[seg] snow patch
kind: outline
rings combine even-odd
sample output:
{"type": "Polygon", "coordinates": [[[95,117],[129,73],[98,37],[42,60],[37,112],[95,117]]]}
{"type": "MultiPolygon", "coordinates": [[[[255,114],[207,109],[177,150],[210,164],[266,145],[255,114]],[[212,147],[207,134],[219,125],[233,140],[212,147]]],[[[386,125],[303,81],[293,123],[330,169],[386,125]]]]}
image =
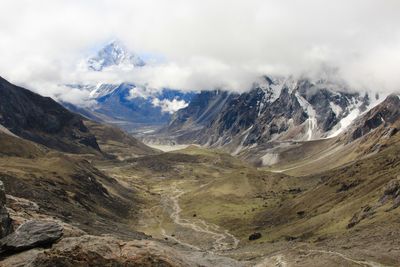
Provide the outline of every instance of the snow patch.
{"type": "Polygon", "coordinates": [[[314,135],[317,129],[317,125],[316,112],[310,103],[303,97],[297,92],[296,91],[295,95],[299,103],[303,109],[303,110],[307,112],[308,118],[305,122],[307,129],[307,133],[306,140],[312,140],[314,135]]]}
{"type": "Polygon", "coordinates": [[[298,80],[297,80],[292,77],[288,77],[284,82],[284,86],[288,89],[289,94],[292,94],[294,91],[298,86],[298,80]]]}
{"type": "Polygon", "coordinates": [[[95,86],[89,87],[91,86],[86,87],[89,89],[91,88],[92,89],[89,94],[90,98],[94,99],[102,97],[107,95],[113,92],[119,85],[108,84],[104,84],[100,83],[95,86]]]}
{"type": "Polygon", "coordinates": [[[278,163],[279,159],[279,155],[274,153],[268,153],[261,157],[262,165],[265,166],[270,166],[275,164],[278,163]]]}
{"type": "Polygon", "coordinates": [[[336,130],[329,135],[328,138],[335,137],[344,131],[347,127],[351,125],[354,120],[360,115],[360,110],[358,107],[351,110],[351,111],[347,116],[340,120],[338,124],[335,126],[336,130]]]}
{"type": "Polygon", "coordinates": [[[241,143],[239,145],[232,154],[234,156],[239,154],[240,152],[244,147],[244,143],[249,135],[251,130],[252,129],[254,125],[252,125],[241,134],[243,137],[241,143]]]}
{"type": "Polygon", "coordinates": [[[331,109],[335,114],[337,118],[343,111],[341,107],[332,102],[328,103],[330,104],[331,109]]]}
{"type": "Polygon", "coordinates": [[[14,137],[19,138],[18,136],[13,133],[1,124],[0,125],[0,132],[2,132],[6,134],[14,137]]]}
{"type": "Polygon", "coordinates": [[[367,107],[364,112],[361,112],[360,108],[362,104],[363,103],[359,101],[357,102],[353,99],[351,100],[352,104],[346,109],[350,111],[348,115],[341,119],[336,125],[330,132],[327,137],[328,138],[336,137],[337,136],[346,130],[354,121],[356,119],[360,116],[364,114],[382,102],[387,96],[387,94],[380,94],[382,95],[377,95],[377,97],[370,98],[370,103],[367,107]]]}

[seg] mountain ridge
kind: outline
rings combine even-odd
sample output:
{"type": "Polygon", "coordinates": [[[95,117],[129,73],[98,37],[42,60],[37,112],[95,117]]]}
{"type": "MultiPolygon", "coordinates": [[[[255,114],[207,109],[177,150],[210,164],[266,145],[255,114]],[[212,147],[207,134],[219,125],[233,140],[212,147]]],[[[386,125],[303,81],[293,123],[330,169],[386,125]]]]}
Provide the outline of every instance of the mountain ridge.
{"type": "Polygon", "coordinates": [[[70,112],[55,101],[48,97],[43,97],[26,89],[14,85],[0,77],[0,124],[7,128],[16,135],[52,148],[67,152],[75,152],[85,151],[100,152],[96,139],[88,130],[84,125],[80,116],[70,112]]]}
{"type": "MultiPolygon", "coordinates": [[[[146,85],[142,85],[131,81],[123,81],[120,83],[109,83],[101,82],[94,84],[77,84],[73,83],[65,85],[68,87],[86,91],[91,105],[79,105],[63,101],[61,102],[65,107],[90,119],[116,125],[124,130],[134,132],[147,131],[150,129],[157,128],[168,122],[172,113],[188,104],[194,95],[192,92],[185,92],[173,89],[165,88],[158,90],[150,88],[146,85]]],[[[134,53],[128,50],[124,45],[117,41],[112,41],[99,50],[97,54],[83,61],[81,65],[85,71],[92,72],[109,72],[118,71],[128,73],[135,68],[145,68],[147,63],[134,53]]],[[[134,80],[134,76],[129,80],[134,80]]]]}
{"type": "Polygon", "coordinates": [[[219,95],[217,90],[213,93],[203,92],[185,108],[178,111],[171,120],[169,125],[159,131],[160,138],[170,135],[174,137],[178,143],[197,143],[214,147],[219,147],[240,146],[247,147],[261,144],[276,140],[310,140],[335,136],[339,134],[360,114],[380,102],[382,98],[372,99],[369,94],[349,93],[347,88],[342,87],[341,91],[330,90],[331,84],[319,81],[313,82],[307,80],[295,80],[291,79],[281,80],[264,77],[264,83],[254,85],[250,91],[243,93],[230,93],[222,91],[219,95]],[[221,106],[212,107],[213,101],[217,101],[220,97],[221,106]],[[199,121],[200,117],[209,118],[206,122],[199,121]],[[209,106],[203,107],[209,103],[211,101],[209,106]],[[202,112],[201,116],[196,112],[202,112]]]}

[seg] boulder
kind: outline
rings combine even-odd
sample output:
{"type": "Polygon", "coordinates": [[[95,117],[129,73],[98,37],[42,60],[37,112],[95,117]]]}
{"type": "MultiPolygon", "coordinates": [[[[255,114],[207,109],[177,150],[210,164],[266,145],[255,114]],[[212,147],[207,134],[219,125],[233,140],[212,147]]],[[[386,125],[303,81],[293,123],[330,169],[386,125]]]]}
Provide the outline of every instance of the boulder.
{"type": "Polygon", "coordinates": [[[59,224],[53,221],[42,221],[32,220],[24,223],[17,228],[15,232],[7,236],[0,240],[0,253],[11,253],[25,250],[37,247],[46,247],[52,244],[59,239],[60,239],[63,234],[63,227],[59,224]]]}
{"type": "Polygon", "coordinates": [[[384,189],[384,195],[388,195],[393,196],[397,195],[400,189],[400,180],[398,179],[393,179],[387,183],[384,189]]]}
{"type": "Polygon", "coordinates": [[[252,241],[252,240],[256,240],[262,237],[261,233],[255,232],[257,233],[254,233],[249,236],[249,240],[252,241]]]}
{"type": "Polygon", "coordinates": [[[4,185],[2,181],[0,181],[0,238],[2,238],[11,233],[13,229],[12,228],[12,222],[6,207],[6,193],[5,195],[4,185]]]}
{"type": "Polygon", "coordinates": [[[395,209],[400,206],[400,180],[398,176],[397,179],[393,179],[390,181],[385,185],[383,194],[379,200],[380,204],[384,204],[389,200],[393,200],[393,204],[391,208],[388,209],[388,211],[395,209]]]}
{"type": "Polygon", "coordinates": [[[361,211],[360,211],[354,214],[352,218],[350,220],[347,226],[347,229],[349,229],[353,227],[359,223],[366,218],[372,216],[374,213],[375,215],[375,209],[372,207],[368,205],[367,205],[363,207],[362,206],[361,211]]]}

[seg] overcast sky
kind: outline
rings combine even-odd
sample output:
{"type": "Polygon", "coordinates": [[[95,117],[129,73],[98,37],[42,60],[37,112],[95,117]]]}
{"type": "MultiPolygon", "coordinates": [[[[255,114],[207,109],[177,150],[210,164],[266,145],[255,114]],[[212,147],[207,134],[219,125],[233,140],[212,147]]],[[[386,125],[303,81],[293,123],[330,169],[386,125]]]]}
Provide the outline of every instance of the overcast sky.
{"type": "MultiPolygon", "coordinates": [[[[396,0],[286,0],[195,0],[125,0],[0,0],[0,75],[16,83],[31,87],[43,94],[52,95],[66,89],[56,88],[57,84],[76,82],[92,82],[97,79],[106,79],[117,82],[127,79],[145,82],[154,87],[171,87],[183,89],[206,89],[221,87],[233,90],[245,90],[261,74],[323,76],[327,70],[334,71],[336,75],[354,87],[395,92],[400,91],[400,1],[396,0]],[[76,71],[77,62],[89,55],[102,45],[115,38],[121,40],[126,46],[140,54],[153,55],[165,59],[160,63],[151,65],[140,71],[121,75],[117,73],[106,77],[86,76],[76,71]]],[[[77,91],[65,97],[77,98],[84,97],[77,91]]]]}

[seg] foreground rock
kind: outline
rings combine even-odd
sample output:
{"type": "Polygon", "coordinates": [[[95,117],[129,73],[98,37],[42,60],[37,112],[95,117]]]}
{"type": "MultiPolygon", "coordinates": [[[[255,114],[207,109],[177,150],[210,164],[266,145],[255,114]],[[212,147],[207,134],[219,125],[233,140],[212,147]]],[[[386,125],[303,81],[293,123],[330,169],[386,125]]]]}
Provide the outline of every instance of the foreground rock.
{"type": "Polygon", "coordinates": [[[63,234],[63,230],[62,226],[55,222],[51,221],[38,221],[32,220],[24,223],[13,233],[7,236],[0,240],[0,253],[10,253],[27,250],[28,249],[38,247],[44,247],[48,246],[52,244],[59,239],[60,239],[63,234]]]}
{"type": "Polygon", "coordinates": [[[6,197],[4,189],[4,186],[2,181],[0,181],[0,238],[2,238],[12,232],[12,226],[10,217],[5,205],[6,205],[6,197]]]}
{"type": "Polygon", "coordinates": [[[116,267],[143,266],[157,266],[164,267],[175,266],[179,267],[194,266],[232,266],[236,267],[247,266],[232,259],[202,252],[176,249],[166,244],[151,240],[140,240],[124,241],[108,235],[100,236],[83,235],[79,237],[73,237],[63,238],[49,249],[36,248],[9,256],[2,261],[0,265],[5,267],[18,266],[44,267],[49,266],[112,266],[116,267]]]}

